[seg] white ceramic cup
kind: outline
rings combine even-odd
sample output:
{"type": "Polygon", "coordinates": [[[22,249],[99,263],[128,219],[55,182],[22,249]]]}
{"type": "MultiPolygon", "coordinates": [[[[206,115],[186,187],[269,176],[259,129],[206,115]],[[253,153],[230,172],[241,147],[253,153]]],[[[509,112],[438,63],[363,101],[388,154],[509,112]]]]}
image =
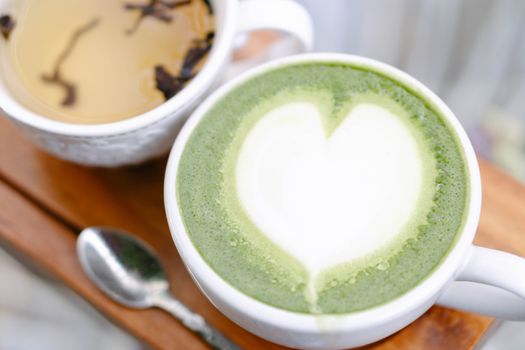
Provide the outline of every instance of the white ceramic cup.
{"type": "Polygon", "coordinates": [[[307,349],[339,349],[358,346],[377,341],[403,328],[420,316],[435,303],[511,320],[525,320],[525,259],[500,251],[474,246],[472,242],[477,228],[481,203],[481,187],[479,170],[475,153],[465,132],[452,112],[435,94],[415,79],[391,66],[366,58],[342,54],[306,54],[273,61],[251,70],[217,90],[195,111],[183,128],[173,147],[168,164],[165,182],[165,205],[170,228],[176,246],[187,268],[203,292],[219,310],[239,325],[251,332],[270,341],[294,348],[307,349]],[[208,266],[192,243],[184,227],[176,196],[177,171],[181,155],[192,132],[208,110],[235,87],[252,78],[279,67],[304,62],[341,62],[364,67],[383,74],[418,92],[446,118],[460,140],[470,174],[469,181],[471,191],[466,222],[455,245],[437,268],[418,285],[403,295],[385,304],[362,311],[341,315],[316,316],[291,312],[273,307],[251,298],[228,284],[208,266]]]}
{"type": "MultiPolygon", "coordinates": [[[[60,158],[86,165],[108,166],[116,166],[139,163],[167,152],[186,118],[211,89],[231,70],[229,75],[233,74],[246,66],[246,64],[235,67],[229,61],[237,40],[248,32],[263,29],[277,30],[294,36],[298,45],[287,51],[303,52],[312,49],[313,35],[311,18],[303,7],[291,0],[211,0],[216,22],[214,45],[202,70],[181,92],[163,104],[143,114],[120,121],[102,124],[90,125],[71,124],[53,120],[36,114],[15,99],[3,82],[2,69],[9,69],[8,65],[0,66],[0,110],[19,127],[28,138],[41,148],[60,158]]],[[[18,0],[0,0],[0,14],[9,13],[16,19],[22,2],[18,0]]],[[[4,49],[5,41],[0,39],[0,54],[4,49]]]]}

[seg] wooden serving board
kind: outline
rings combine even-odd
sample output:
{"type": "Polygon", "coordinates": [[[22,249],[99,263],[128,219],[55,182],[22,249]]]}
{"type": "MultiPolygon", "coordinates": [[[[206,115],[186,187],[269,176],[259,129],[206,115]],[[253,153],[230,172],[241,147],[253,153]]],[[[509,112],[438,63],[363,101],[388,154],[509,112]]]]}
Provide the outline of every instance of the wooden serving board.
{"type": "MultiPolygon", "coordinates": [[[[0,117],[0,245],[62,282],[84,298],[109,319],[151,347],[159,349],[207,349],[206,345],[172,318],[160,310],[130,310],[113,302],[100,292],[83,274],[75,254],[75,240],[79,231],[86,226],[107,225],[121,228],[134,233],[156,249],[168,271],[175,295],[246,349],[282,349],[250,334],[227,319],[210,304],[189,277],[173,245],[165,218],[162,195],[165,158],[141,166],[113,170],[82,167],[58,160],[38,150],[22,137],[16,128],[0,117]]],[[[525,188],[486,162],[481,161],[484,190],[484,203],[477,243],[525,255],[525,188]]],[[[410,326],[385,340],[367,347],[367,349],[471,349],[477,344],[492,323],[492,319],[439,307],[435,307],[410,326]]]]}

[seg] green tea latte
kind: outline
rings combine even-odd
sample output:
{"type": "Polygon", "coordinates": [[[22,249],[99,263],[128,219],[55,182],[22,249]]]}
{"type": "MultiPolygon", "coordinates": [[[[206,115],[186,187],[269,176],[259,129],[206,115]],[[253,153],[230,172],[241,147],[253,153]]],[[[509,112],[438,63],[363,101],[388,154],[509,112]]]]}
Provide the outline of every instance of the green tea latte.
{"type": "Polygon", "coordinates": [[[348,313],[365,309],[390,301],[416,286],[438,266],[454,244],[467,212],[468,175],[462,149],[456,136],[445,120],[428,101],[394,79],[368,68],[336,63],[302,63],[278,68],[255,77],[233,89],[210,109],[192,133],[183,151],[177,172],[177,198],[183,222],[194,245],[211,268],[227,282],[245,294],[269,305],[296,312],[320,314],[348,313]]]}

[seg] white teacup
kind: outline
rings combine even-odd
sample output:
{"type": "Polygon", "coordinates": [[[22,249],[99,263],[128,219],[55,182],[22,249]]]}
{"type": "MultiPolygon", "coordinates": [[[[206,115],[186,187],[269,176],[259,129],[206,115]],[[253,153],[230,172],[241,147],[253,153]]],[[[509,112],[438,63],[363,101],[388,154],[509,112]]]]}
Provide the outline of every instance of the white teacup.
{"type": "Polygon", "coordinates": [[[276,60],[251,70],[217,90],[194,112],[178,136],[169,159],[165,181],[165,202],[168,219],[174,241],[183,260],[195,281],[214,305],[228,317],[247,330],[270,341],[294,348],[309,349],[339,349],[364,345],[377,341],[401,329],[419,317],[435,303],[505,319],[525,321],[525,259],[500,251],[474,246],[472,242],[478,225],[481,203],[481,187],[478,163],[469,139],[454,115],[439,97],[415,79],[391,66],[366,58],[342,54],[307,54],[276,60]],[[403,295],[385,304],[362,311],[341,315],[318,315],[300,314],[269,306],[242,293],[226,282],[209,267],[192,243],[185,229],[176,197],[177,171],[181,155],[190,136],[198,123],[212,106],[234,88],[253,77],[282,66],[304,62],[325,62],[323,61],[348,63],[371,68],[388,76],[417,91],[445,117],[456,133],[465,153],[470,176],[470,200],[468,217],[455,245],[439,266],[421,283],[403,295]]]}
{"type": "MultiPolygon", "coordinates": [[[[232,63],[228,63],[236,42],[235,39],[248,32],[261,29],[272,29],[290,34],[296,38],[299,45],[287,49],[297,52],[309,51],[312,47],[313,37],[311,18],[303,7],[290,0],[212,0],[216,23],[216,33],[213,47],[203,68],[195,78],[178,94],[160,106],[140,115],[120,121],[103,124],[87,125],[71,124],[49,119],[33,112],[15,99],[2,81],[2,69],[9,69],[0,66],[0,111],[18,125],[25,135],[41,148],[60,158],[87,165],[108,166],[117,166],[142,162],[165,153],[171,146],[182,124],[190,113],[213,87],[228,73],[237,72],[247,65],[234,67],[232,63]]],[[[16,0],[0,0],[0,13],[9,13],[15,17],[20,8],[20,2],[16,0]]],[[[4,50],[4,42],[0,39],[0,53],[4,50]]]]}

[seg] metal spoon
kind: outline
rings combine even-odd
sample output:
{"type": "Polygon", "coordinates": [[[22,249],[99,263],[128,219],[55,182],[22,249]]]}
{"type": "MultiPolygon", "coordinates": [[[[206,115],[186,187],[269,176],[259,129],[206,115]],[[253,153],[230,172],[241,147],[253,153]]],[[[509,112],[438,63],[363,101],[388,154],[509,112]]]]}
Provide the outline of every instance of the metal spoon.
{"type": "Polygon", "coordinates": [[[188,328],[196,333],[214,349],[226,349],[231,350],[240,348],[205,321],[203,317],[193,312],[173,296],[169,290],[169,283],[162,267],[154,252],[143,242],[135,238],[130,234],[116,229],[103,227],[90,227],[83,230],[77,240],[77,253],[83,269],[93,282],[104,292],[118,302],[128,307],[142,309],[152,307],[157,307],[166,311],[182,322],[188,328]]]}

